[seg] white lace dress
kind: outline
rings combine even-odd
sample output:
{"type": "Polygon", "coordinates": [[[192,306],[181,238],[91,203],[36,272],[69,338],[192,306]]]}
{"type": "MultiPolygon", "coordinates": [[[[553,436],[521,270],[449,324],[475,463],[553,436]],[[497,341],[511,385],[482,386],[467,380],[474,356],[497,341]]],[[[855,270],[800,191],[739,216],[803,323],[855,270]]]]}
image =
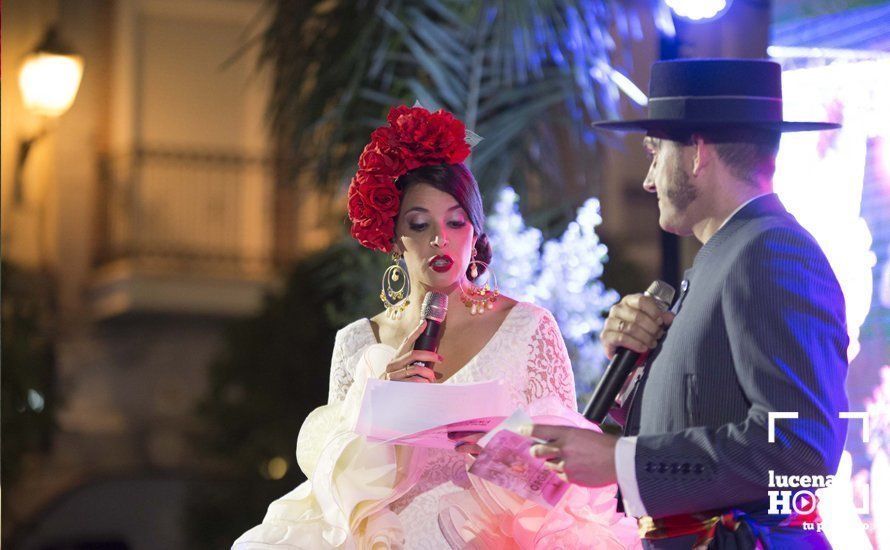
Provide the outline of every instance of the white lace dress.
{"type": "MultiPolygon", "coordinates": [[[[271,506],[263,524],[245,533],[233,546],[238,550],[262,548],[319,548],[323,547],[370,548],[443,549],[474,546],[446,540],[440,527],[442,496],[474,492],[467,471],[469,456],[455,451],[431,449],[409,456],[392,450],[388,455],[374,455],[362,446],[361,437],[354,434],[336,434],[335,421],[324,420],[325,412],[313,418],[318,410],[308,417],[299,436],[298,459],[309,480],[271,506]],[[305,459],[305,455],[333,455],[333,460],[305,459]],[[301,440],[325,438],[327,442],[309,445],[301,440]],[[371,494],[348,496],[357,491],[371,494]],[[306,424],[315,425],[313,433],[306,424]],[[339,468],[340,475],[330,472],[339,468]]],[[[518,408],[548,397],[574,412],[576,407],[573,375],[568,355],[556,322],[548,311],[530,303],[520,302],[509,312],[499,329],[478,354],[444,383],[466,383],[497,379],[505,380],[512,402],[518,408]]],[[[339,419],[350,415],[342,410],[354,411],[359,377],[362,362],[378,344],[368,319],[360,319],[341,329],[336,337],[332,361],[328,405],[320,409],[334,408],[339,419]]],[[[633,546],[635,526],[614,512],[614,487],[598,491],[582,490],[586,515],[594,515],[595,530],[586,533],[610,544],[600,545],[593,541],[578,542],[580,548],[633,546]],[[589,509],[593,501],[600,508],[594,513],[589,509]]],[[[514,544],[508,532],[501,542],[511,548],[545,548],[531,536],[529,545],[514,544]]],[[[578,517],[564,514],[572,525],[579,523],[578,517]]],[[[477,525],[477,530],[487,530],[492,527],[477,525]]],[[[474,530],[463,525],[465,533],[474,530]]],[[[479,547],[490,548],[493,542],[479,547]]]]}

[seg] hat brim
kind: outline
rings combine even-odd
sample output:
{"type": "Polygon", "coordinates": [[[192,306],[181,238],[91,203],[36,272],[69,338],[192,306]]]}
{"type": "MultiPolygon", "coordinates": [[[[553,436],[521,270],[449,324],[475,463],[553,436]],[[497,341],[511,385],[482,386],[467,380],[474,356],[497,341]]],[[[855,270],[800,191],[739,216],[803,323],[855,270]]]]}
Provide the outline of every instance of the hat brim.
{"type": "Polygon", "coordinates": [[[641,119],[637,120],[615,121],[599,121],[592,124],[594,128],[620,132],[673,132],[680,131],[687,132],[702,131],[710,129],[721,129],[738,128],[770,130],[780,132],[792,132],[832,130],[840,128],[840,124],[828,122],[765,121],[761,122],[748,120],[732,121],[698,121],[667,119],[641,119]]]}

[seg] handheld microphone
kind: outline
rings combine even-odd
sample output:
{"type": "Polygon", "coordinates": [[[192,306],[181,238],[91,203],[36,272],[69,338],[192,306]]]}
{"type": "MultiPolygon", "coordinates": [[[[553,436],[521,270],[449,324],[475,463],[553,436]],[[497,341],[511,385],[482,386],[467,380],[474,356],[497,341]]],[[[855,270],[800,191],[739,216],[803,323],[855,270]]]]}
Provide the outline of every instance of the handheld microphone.
{"type": "MultiPolygon", "coordinates": [[[[431,291],[425,295],[421,310],[421,317],[427,321],[425,329],[415,342],[414,349],[435,352],[437,352],[441,335],[441,327],[446,317],[448,304],[448,296],[440,292],[431,291]]],[[[430,362],[422,361],[418,361],[411,364],[418,366],[433,367],[430,362]]]]}
{"type": "MultiPolygon", "coordinates": [[[[587,420],[598,424],[603,422],[609,411],[615,405],[615,400],[628,377],[633,370],[641,354],[625,348],[618,348],[617,352],[613,358],[596,388],[592,397],[584,411],[584,415],[587,420]]],[[[664,281],[657,280],[648,287],[644,294],[653,298],[661,311],[665,311],[669,309],[675,293],[675,289],[664,281]]]]}

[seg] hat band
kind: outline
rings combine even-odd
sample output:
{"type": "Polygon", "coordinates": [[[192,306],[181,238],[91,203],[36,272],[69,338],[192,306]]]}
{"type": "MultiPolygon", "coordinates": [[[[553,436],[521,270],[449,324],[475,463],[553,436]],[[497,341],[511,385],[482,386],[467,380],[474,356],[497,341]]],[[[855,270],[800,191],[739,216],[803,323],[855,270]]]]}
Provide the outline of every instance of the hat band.
{"type": "Polygon", "coordinates": [[[750,96],[678,96],[676,97],[662,97],[650,98],[648,105],[649,118],[653,120],[670,120],[704,122],[741,121],[758,122],[782,122],[782,102],[781,98],[750,96]]]}

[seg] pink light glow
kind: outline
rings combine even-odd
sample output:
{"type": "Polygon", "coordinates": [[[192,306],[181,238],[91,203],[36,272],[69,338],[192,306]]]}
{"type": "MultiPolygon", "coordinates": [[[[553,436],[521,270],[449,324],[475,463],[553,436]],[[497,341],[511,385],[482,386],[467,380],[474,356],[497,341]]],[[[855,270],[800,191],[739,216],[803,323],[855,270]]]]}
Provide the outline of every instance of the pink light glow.
{"type": "Polygon", "coordinates": [[[852,360],[859,352],[859,331],[871,306],[873,293],[872,269],[877,261],[871,250],[872,238],[867,225],[860,215],[867,139],[883,134],[890,128],[890,105],[880,99],[890,87],[890,60],[851,62],[783,72],[785,118],[789,120],[839,120],[844,124],[841,130],[830,132],[789,133],[783,137],[776,171],[775,188],[786,206],[822,246],[840,282],[845,295],[850,343],[848,357],[852,360]]]}
{"type": "MultiPolygon", "coordinates": [[[[860,351],[859,333],[874,300],[873,272],[877,259],[872,251],[872,236],[861,213],[868,139],[879,137],[884,145],[881,149],[885,170],[890,152],[887,135],[890,130],[890,103],[886,98],[890,83],[890,59],[840,63],[783,72],[784,114],[786,120],[834,120],[844,124],[840,131],[792,133],[783,136],[775,179],[775,189],[788,209],[821,245],[841,285],[845,296],[850,343],[847,356],[852,361],[860,351]]],[[[890,491],[890,469],[888,465],[886,416],[890,406],[890,389],[890,385],[882,392],[877,392],[868,407],[871,439],[868,452],[872,466],[853,475],[851,454],[845,451],[833,485],[824,491],[819,506],[826,535],[835,548],[870,548],[873,542],[890,549],[890,516],[890,502],[886,496],[890,491]],[[862,504],[868,505],[868,512],[861,511],[862,504]]]]}

